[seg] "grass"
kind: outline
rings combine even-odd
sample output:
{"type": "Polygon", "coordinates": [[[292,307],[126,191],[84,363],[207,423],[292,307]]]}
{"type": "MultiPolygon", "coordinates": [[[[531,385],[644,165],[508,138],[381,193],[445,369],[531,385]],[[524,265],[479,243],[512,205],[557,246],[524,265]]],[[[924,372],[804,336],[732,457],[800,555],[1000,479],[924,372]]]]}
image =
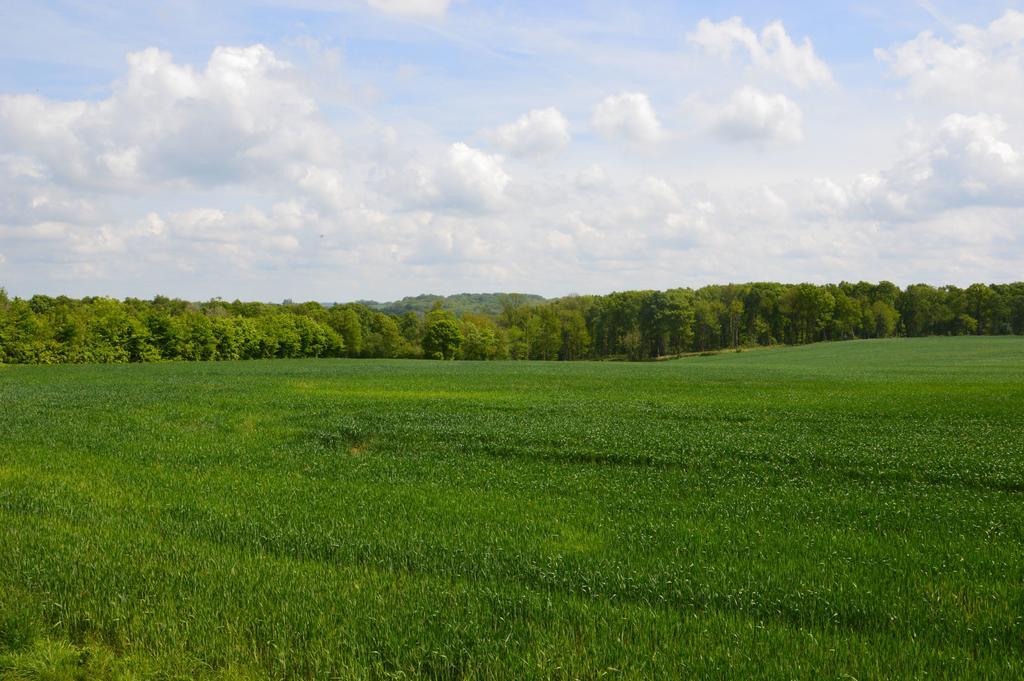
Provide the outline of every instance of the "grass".
{"type": "Polygon", "coordinates": [[[1024,664],[1024,338],[930,338],[838,343],[654,363],[449,363],[414,361],[322,360],[108,366],[0,367],[0,678],[599,678],[1022,678],[1024,664]]]}

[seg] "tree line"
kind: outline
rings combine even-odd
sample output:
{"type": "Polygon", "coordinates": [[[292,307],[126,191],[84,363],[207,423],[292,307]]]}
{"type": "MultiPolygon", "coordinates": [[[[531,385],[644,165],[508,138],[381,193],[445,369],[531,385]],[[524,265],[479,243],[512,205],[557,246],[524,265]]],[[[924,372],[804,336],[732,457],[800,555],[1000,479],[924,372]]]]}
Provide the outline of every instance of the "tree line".
{"type": "Polygon", "coordinates": [[[761,282],[567,297],[544,301],[519,294],[502,294],[486,312],[463,310],[458,314],[437,304],[427,312],[388,313],[357,303],[327,306],[315,302],[275,304],[219,300],[192,302],[159,296],[150,300],[36,295],[26,299],[10,296],[0,287],[0,363],[92,363],[318,357],[577,360],[584,359],[647,359],[744,347],[892,336],[1024,334],[1024,283],[936,287],[920,283],[902,288],[885,281],[818,285],[761,282]]]}

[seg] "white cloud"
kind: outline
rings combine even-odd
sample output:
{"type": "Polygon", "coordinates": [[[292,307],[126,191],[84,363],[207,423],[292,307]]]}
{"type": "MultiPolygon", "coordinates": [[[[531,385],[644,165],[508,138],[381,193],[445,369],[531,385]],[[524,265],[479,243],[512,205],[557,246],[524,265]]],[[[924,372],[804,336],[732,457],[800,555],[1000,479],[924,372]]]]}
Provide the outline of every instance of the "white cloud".
{"type": "Polygon", "coordinates": [[[517,156],[541,156],[563,150],[570,142],[569,124],[563,114],[556,108],[549,108],[532,110],[515,121],[500,127],[486,135],[492,143],[517,156]]]}
{"type": "Polygon", "coordinates": [[[930,140],[883,173],[861,175],[850,192],[868,209],[878,214],[910,218],[964,206],[1005,205],[1014,206],[1024,202],[1024,155],[1003,138],[1008,127],[1000,117],[986,114],[971,115],[953,114],[945,118],[930,140]]]}
{"type": "Polygon", "coordinates": [[[249,206],[234,213],[212,208],[197,208],[168,215],[166,220],[158,216],[148,216],[140,227],[151,232],[155,226],[158,231],[157,236],[182,241],[192,250],[201,245],[200,253],[219,253],[240,264],[248,264],[252,261],[271,259],[299,250],[300,244],[296,231],[313,218],[295,204],[279,203],[266,212],[249,206]]]}
{"type": "MultiPolygon", "coordinates": [[[[557,25],[526,41],[488,23],[485,12],[472,16],[473,42],[456,20],[441,35],[431,26],[411,75],[394,76],[400,62],[371,64],[329,53],[322,69],[317,51],[304,43],[222,48],[192,67],[157,49],[134,53],[114,83],[74,83],[82,94],[67,102],[24,94],[0,94],[0,236],[5,284],[18,292],[209,297],[354,299],[462,289],[524,289],[550,294],[772,278],[948,280],[1018,276],[1024,248],[1024,130],[1008,127],[1019,118],[1013,55],[1020,46],[1012,20],[939,41],[953,49],[992,43],[974,77],[998,93],[949,89],[951,106],[927,104],[940,120],[901,155],[895,147],[906,118],[921,114],[910,99],[878,98],[876,84],[856,81],[822,106],[837,134],[780,154],[773,163],[751,163],[747,151],[663,128],[651,102],[682,103],[717,136],[791,145],[803,137],[799,99],[790,86],[830,82],[831,76],[807,42],[792,41],[779,24],[755,33],[737,20],[708,25],[695,41],[712,54],[734,57],[745,77],[738,81],[704,57],[680,68],[678,56],[637,46],[632,35],[588,45],[579,35],[547,44],[557,25]],[[513,47],[526,45],[566,67],[546,70],[539,87],[561,107],[525,112],[538,75],[513,47]],[[613,139],[648,144],[662,154],[629,154],[570,129],[563,111],[574,119],[594,105],[591,131],[613,139]],[[451,48],[482,55],[479,63],[453,65],[451,48]],[[985,69],[998,62],[1006,88],[987,83],[985,69]],[[581,88],[575,79],[585,66],[595,75],[581,88]],[[508,123],[481,132],[484,119],[508,123]]],[[[940,95],[939,60],[919,72],[900,62],[912,87],[928,74],[922,94],[940,95]]],[[[386,37],[409,45],[423,26],[386,23],[402,33],[386,37]]]]}
{"type": "Polygon", "coordinates": [[[856,192],[854,188],[827,178],[820,177],[785,183],[770,190],[774,196],[766,195],[766,203],[776,202],[783,210],[779,216],[795,222],[815,224],[826,224],[843,223],[853,218],[863,217],[857,210],[853,210],[856,192]]]}
{"type": "Polygon", "coordinates": [[[444,162],[437,171],[436,182],[444,200],[456,205],[472,207],[486,207],[495,205],[502,197],[510,179],[503,169],[501,157],[488,154],[463,143],[456,143],[449,146],[444,162]]]}
{"type": "Polygon", "coordinates": [[[889,64],[892,75],[907,80],[911,91],[916,96],[936,99],[959,106],[969,102],[973,106],[991,110],[1024,111],[1024,13],[1008,9],[1005,14],[984,28],[967,24],[956,27],[954,37],[948,41],[937,37],[929,31],[920,33],[916,38],[888,49],[875,49],[877,59],[889,64]]]}
{"type": "Polygon", "coordinates": [[[586,191],[601,191],[606,190],[610,187],[611,181],[605,169],[599,164],[594,163],[584,168],[575,175],[574,184],[576,188],[586,191]]]}
{"type": "Polygon", "coordinates": [[[391,15],[414,17],[441,17],[446,13],[450,4],[450,0],[367,0],[367,4],[374,9],[391,15]]]}
{"type": "Polygon", "coordinates": [[[649,176],[641,180],[637,193],[649,208],[657,210],[669,210],[677,208],[682,204],[681,199],[673,186],[664,178],[649,176]]]}
{"type": "Polygon", "coordinates": [[[656,142],[663,134],[662,126],[656,115],[647,95],[643,93],[624,93],[607,97],[595,107],[592,119],[593,126],[601,135],[611,138],[617,137],[634,142],[656,142]]]}
{"type": "Polygon", "coordinates": [[[340,143],[331,129],[320,119],[315,101],[300,86],[293,68],[261,44],[243,48],[219,47],[212,54],[203,72],[175,64],[170,54],[151,48],[128,55],[128,75],[115,83],[110,97],[97,101],[58,102],[31,95],[0,95],[0,144],[8,151],[30,159],[47,176],[61,183],[98,188],[144,190],[159,182],[205,186],[278,176],[293,164],[330,163],[340,152],[340,143]]]}
{"type": "Polygon", "coordinates": [[[770,95],[748,86],[735,91],[728,102],[714,114],[714,129],[719,136],[731,141],[770,140],[787,143],[797,143],[803,140],[802,119],[802,112],[797,104],[782,94],[770,95]]]}
{"type": "Polygon", "coordinates": [[[961,226],[965,232],[976,230],[987,231],[987,225],[969,217],[1001,210],[1019,211],[1024,202],[1024,154],[1005,140],[1007,126],[1000,117],[986,114],[967,115],[953,114],[948,116],[923,140],[915,144],[897,161],[883,170],[863,173],[847,183],[822,177],[784,182],[770,190],[789,220],[818,224],[854,224],[865,220],[912,231],[917,224],[935,223],[945,220],[944,215],[957,214],[963,219],[961,226]]]}
{"type": "Polygon", "coordinates": [[[503,167],[503,160],[500,156],[487,153],[460,142],[450,145],[435,158],[425,161],[419,159],[408,163],[383,179],[381,192],[397,199],[407,208],[451,209],[461,211],[486,211],[496,208],[502,201],[510,179],[503,167]]]}
{"type": "Polygon", "coordinates": [[[398,249],[399,257],[404,264],[418,266],[449,266],[460,263],[485,262],[499,262],[502,254],[495,250],[495,239],[475,221],[468,221],[459,217],[424,214],[421,219],[420,227],[412,237],[401,244],[398,249]]]}
{"type": "Polygon", "coordinates": [[[783,78],[800,88],[805,88],[815,84],[827,84],[833,82],[829,67],[816,55],[810,39],[806,37],[800,45],[795,44],[787,33],[781,21],[772,22],[765,26],[759,36],[750,28],[745,25],[741,17],[733,17],[717,24],[705,18],[700,21],[695,31],[687,34],[687,40],[701,47],[710,55],[722,58],[729,58],[737,48],[745,49],[753,65],[760,70],[783,78]]]}

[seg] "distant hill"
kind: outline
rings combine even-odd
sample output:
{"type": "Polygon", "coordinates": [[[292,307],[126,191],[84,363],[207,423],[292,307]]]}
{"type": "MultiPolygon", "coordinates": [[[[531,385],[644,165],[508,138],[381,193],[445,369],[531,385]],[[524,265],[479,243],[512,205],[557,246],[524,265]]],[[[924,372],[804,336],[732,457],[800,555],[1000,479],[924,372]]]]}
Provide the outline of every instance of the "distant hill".
{"type": "Polygon", "coordinates": [[[515,295],[525,304],[538,304],[547,301],[544,297],[532,294],[506,293],[460,293],[448,296],[429,294],[406,297],[398,301],[384,302],[361,300],[356,302],[379,311],[400,315],[410,311],[422,314],[428,312],[433,308],[435,301],[440,301],[443,308],[451,311],[458,316],[466,312],[493,315],[499,314],[502,309],[502,300],[511,295],[515,295]]]}

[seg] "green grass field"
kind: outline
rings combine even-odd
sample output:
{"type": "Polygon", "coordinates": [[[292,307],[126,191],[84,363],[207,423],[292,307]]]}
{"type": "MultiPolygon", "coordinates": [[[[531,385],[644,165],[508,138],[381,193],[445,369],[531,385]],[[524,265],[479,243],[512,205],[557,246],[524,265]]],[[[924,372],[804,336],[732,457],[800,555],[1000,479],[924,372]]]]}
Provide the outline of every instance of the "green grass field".
{"type": "Polygon", "coordinates": [[[415,361],[323,360],[104,366],[0,366],[0,678],[598,678],[1024,678],[1024,338],[931,338],[825,344],[650,363],[450,363],[415,361]]]}

